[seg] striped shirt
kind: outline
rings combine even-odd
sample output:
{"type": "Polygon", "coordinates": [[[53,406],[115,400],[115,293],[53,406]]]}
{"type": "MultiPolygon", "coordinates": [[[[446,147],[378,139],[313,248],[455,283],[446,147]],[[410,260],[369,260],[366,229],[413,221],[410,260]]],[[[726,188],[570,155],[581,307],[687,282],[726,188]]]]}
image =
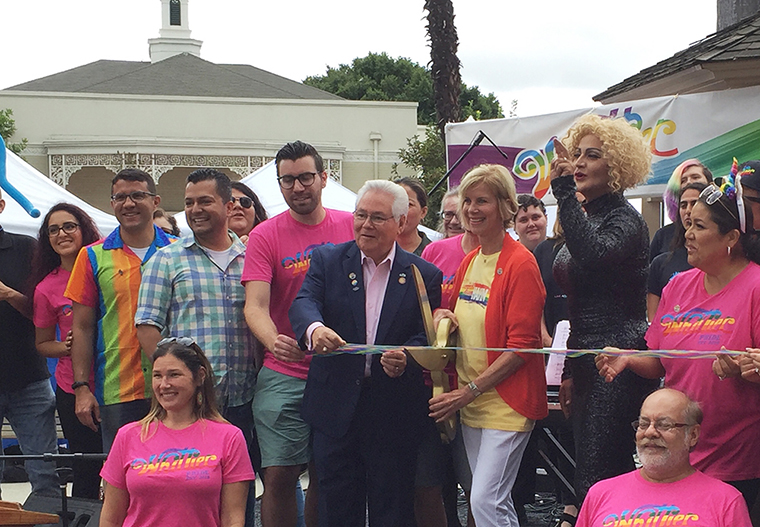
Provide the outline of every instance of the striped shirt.
{"type": "Polygon", "coordinates": [[[153,325],[168,336],[191,337],[203,349],[213,368],[218,402],[221,407],[238,406],[248,403],[253,399],[256,371],[253,358],[254,338],[249,330],[244,317],[245,290],[240,281],[243,269],[246,247],[235,234],[228,231],[233,240],[226,269],[221,269],[191,234],[178,242],[159,251],[145,267],[140,291],[135,323],[153,325]]]}
{"type": "Polygon", "coordinates": [[[149,360],[141,351],[134,323],[134,318],[141,279],[141,265],[152,257],[159,248],[170,244],[173,240],[160,229],[155,228],[155,237],[143,260],[124,244],[118,226],[109,236],[81,250],[74,265],[64,296],[75,302],[95,309],[97,320],[95,350],[95,395],[100,405],[107,405],[149,398],[151,393],[149,360]]]}

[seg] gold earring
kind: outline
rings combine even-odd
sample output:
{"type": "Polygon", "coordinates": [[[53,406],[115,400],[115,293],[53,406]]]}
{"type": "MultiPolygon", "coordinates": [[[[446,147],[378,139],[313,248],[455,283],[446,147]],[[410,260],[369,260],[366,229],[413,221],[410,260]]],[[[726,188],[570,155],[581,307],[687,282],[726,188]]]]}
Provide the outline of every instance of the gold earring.
{"type": "Polygon", "coordinates": [[[203,395],[201,391],[199,391],[198,390],[196,400],[197,398],[197,404],[199,407],[202,406],[203,402],[203,395]]]}

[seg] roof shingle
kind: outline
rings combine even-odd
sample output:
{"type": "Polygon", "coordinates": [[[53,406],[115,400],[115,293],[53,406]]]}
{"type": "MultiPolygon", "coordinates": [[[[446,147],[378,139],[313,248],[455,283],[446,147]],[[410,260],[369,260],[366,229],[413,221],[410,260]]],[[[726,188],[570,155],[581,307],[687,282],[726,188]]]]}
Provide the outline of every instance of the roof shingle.
{"type": "Polygon", "coordinates": [[[341,100],[341,97],[248,65],[236,65],[215,64],[190,54],[183,53],[155,63],[145,62],[101,60],[65,71],[7,88],[6,90],[81,93],[183,96],[220,97],[341,100]]]}
{"type": "Polygon", "coordinates": [[[636,88],[706,62],[720,62],[742,60],[752,60],[760,58],[760,12],[720,31],[708,36],[669,58],[649,67],[594,96],[593,100],[602,101],[611,98],[636,88]]]}

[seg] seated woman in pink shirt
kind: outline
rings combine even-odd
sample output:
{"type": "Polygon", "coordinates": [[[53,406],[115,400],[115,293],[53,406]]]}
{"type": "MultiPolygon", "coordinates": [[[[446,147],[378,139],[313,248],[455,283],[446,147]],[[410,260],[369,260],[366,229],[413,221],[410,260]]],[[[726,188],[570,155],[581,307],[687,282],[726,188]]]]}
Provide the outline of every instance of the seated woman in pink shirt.
{"type": "Polygon", "coordinates": [[[107,483],[99,527],[138,526],[186,527],[193,525],[208,527],[244,527],[248,488],[254,476],[242,431],[223,419],[216,406],[211,366],[199,346],[187,337],[173,337],[160,341],[154,355],[152,388],[154,394],[150,413],[141,421],[125,425],[118,432],[101,474],[107,483]]]}
{"type": "Polygon", "coordinates": [[[760,249],[753,235],[751,210],[742,198],[740,182],[736,187],[730,175],[727,182],[719,187],[711,185],[703,190],[691,213],[691,223],[685,234],[688,263],[695,268],[678,274],[665,286],[657,312],[646,335],[648,347],[655,350],[698,350],[716,353],[716,360],[599,355],[596,360],[601,375],[610,380],[627,368],[647,378],[665,377],[665,386],[684,392],[703,407],[704,419],[700,441],[691,453],[691,464],[700,471],[735,486],[744,496],[750,511],[760,488],[760,457],[756,455],[760,433],[760,370],[749,369],[742,378],[738,359],[720,353],[722,349],[739,351],[760,347],[760,249]]]}

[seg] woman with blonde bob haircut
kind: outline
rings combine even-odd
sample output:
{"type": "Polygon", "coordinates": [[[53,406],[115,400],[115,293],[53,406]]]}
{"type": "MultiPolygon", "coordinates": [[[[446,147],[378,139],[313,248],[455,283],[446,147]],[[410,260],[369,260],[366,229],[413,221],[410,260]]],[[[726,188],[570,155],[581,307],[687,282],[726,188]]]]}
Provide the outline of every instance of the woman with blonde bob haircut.
{"type": "MultiPolygon", "coordinates": [[[[507,229],[512,226],[514,217],[518,209],[517,196],[514,181],[508,170],[503,165],[483,164],[475,167],[468,171],[458,188],[459,198],[459,211],[462,215],[463,197],[470,188],[483,184],[490,189],[497,201],[500,215],[503,220],[503,228],[507,229]]],[[[470,229],[469,221],[465,216],[461,216],[465,228],[470,229]]]]}
{"type": "MultiPolygon", "coordinates": [[[[562,143],[555,140],[556,157],[551,166],[552,191],[558,203],[558,218],[565,233],[565,244],[554,260],[553,273],[558,284],[567,294],[571,333],[567,343],[568,349],[598,349],[611,346],[627,349],[646,349],[646,290],[649,239],[647,226],[642,217],[624,198],[623,191],[645,181],[650,171],[651,151],[639,131],[623,119],[604,119],[594,115],[585,115],[572,126],[562,143]],[[584,197],[582,204],[576,196],[577,192],[584,197]]],[[[592,353],[567,359],[560,392],[560,402],[566,415],[572,415],[576,449],[575,489],[580,503],[591,486],[600,480],[633,470],[634,435],[630,427],[645,396],[656,387],[656,381],[645,379],[630,371],[607,384],[598,376],[592,353]]]]}
{"type": "Polygon", "coordinates": [[[153,394],[151,410],[143,420],[125,425],[118,432],[101,474],[107,483],[100,527],[157,525],[175,527],[198,525],[217,527],[244,527],[249,482],[255,478],[242,431],[224,420],[217,408],[213,383],[213,372],[207,358],[199,346],[187,337],[173,337],[160,341],[153,357],[153,394]]]}
{"type": "Polygon", "coordinates": [[[530,251],[506,233],[518,208],[514,182],[508,170],[500,165],[479,165],[466,174],[459,188],[461,219],[467,230],[479,238],[480,246],[465,257],[455,275],[449,308],[436,310],[435,318],[438,323],[444,318],[450,318],[453,326],[458,325],[460,344],[467,351],[457,354],[459,389],[430,399],[430,416],[441,422],[461,409],[462,436],[472,472],[470,502],[472,515],[478,527],[519,526],[511,494],[522,456],[535,422],[548,415],[543,356],[535,353],[476,351],[477,348],[535,349],[541,347],[541,322],[545,293],[537,263],[530,251]]]}

